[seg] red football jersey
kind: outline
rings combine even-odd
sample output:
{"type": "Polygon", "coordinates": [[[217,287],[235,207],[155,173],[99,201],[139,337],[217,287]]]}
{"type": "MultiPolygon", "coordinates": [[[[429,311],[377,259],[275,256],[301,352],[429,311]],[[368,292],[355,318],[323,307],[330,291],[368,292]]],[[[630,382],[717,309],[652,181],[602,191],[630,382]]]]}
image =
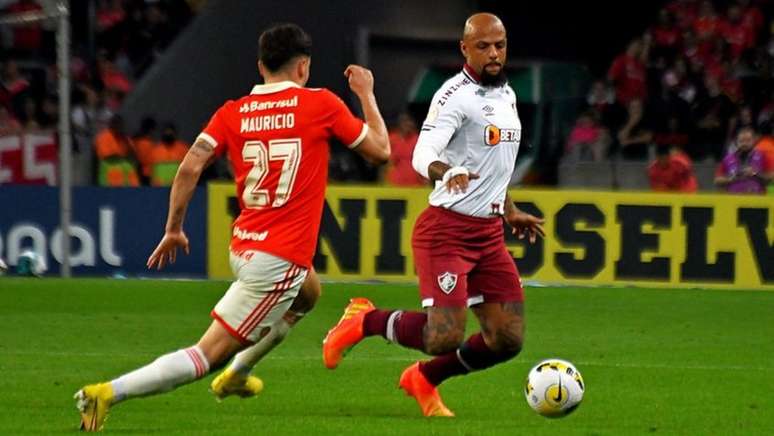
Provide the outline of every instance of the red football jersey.
{"type": "Polygon", "coordinates": [[[367,125],[352,114],[342,100],[326,89],[301,88],[291,81],[254,86],[251,94],[235,101],[228,101],[215,113],[199,138],[209,142],[219,155],[227,151],[233,168],[241,212],[233,224],[231,247],[232,251],[257,250],[266,252],[307,268],[311,266],[318,236],[327,180],[329,153],[329,139],[334,136],[352,149],[361,143],[367,132],[367,125]]]}

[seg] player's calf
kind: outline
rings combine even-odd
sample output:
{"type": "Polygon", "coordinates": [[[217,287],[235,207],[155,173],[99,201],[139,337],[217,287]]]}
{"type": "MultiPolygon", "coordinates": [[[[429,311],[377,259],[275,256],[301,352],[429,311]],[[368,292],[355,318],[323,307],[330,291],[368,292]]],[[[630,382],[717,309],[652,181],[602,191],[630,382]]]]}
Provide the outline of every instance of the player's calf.
{"type": "Polygon", "coordinates": [[[524,323],[523,318],[523,304],[519,302],[507,302],[498,304],[484,304],[473,309],[479,319],[482,330],[482,336],[489,349],[496,354],[500,355],[507,360],[515,356],[521,351],[523,340],[524,323]]]}
{"type": "Polygon", "coordinates": [[[379,335],[392,342],[433,355],[443,354],[458,348],[463,341],[466,315],[464,308],[440,308],[432,307],[427,309],[427,313],[393,310],[373,310],[365,315],[363,322],[363,335],[367,337],[379,335]]]}
{"type": "Polygon", "coordinates": [[[465,330],[466,316],[466,309],[463,307],[430,307],[427,312],[428,314],[428,321],[423,333],[425,347],[424,351],[428,354],[433,355],[441,355],[455,350],[463,343],[465,330]]]}
{"type": "Polygon", "coordinates": [[[514,357],[519,354],[522,348],[522,336],[520,332],[514,331],[507,328],[488,333],[482,333],[485,341],[492,350],[494,352],[506,356],[514,357]]]}

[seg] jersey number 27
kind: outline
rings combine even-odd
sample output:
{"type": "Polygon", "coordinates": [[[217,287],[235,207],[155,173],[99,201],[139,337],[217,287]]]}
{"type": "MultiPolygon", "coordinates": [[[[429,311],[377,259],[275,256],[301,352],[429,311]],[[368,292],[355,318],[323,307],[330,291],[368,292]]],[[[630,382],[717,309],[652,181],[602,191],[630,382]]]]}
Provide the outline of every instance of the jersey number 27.
{"type": "Polygon", "coordinates": [[[269,141],[268,148],[261,140],[245,142],[242,151],[242,157],[245,162],[254,164],[246,178],[242,199],[245,206],[252,209],[260,209],[270,206],[270,196],[269,189],[261,187],[269,172],[269,161],[279,160],[283,162],[280,175],[271,207],[281,207],[287,202],[291,194],[301,158],[301,141],[299,138],[279,139],[269,141]]]}

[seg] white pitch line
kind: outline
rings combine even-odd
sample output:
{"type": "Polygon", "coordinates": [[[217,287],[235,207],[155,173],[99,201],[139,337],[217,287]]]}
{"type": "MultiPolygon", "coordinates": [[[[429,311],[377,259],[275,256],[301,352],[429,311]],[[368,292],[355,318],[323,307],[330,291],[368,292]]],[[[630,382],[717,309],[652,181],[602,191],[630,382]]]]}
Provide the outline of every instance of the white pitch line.
{"type": "MultiPolygon", "coordinates": [[[[712,371],[722,370],[741,371],[774,371],[774,367],[769,367],[745,365],[692,365],[660,363],[622,363],[599,361],[574,361],[577,367],[594,366],[616,368],[651,369],[707,370],[712,371]]],[[[83,352],[54,351],[4,351],[2,356],[17,355],[21,356],[32,355],[54,357],[72,357],[76,356],[87,357],[97,357],[146,358],[151,359],[159,355],[148,352],[127,353],[83,352]]],[[[344,358],[348,361],[366,362],[371,361],[404,362],[412,362],[418,360],[414,357],[404,357],[386,356],[376,357],[365,355],[350,355],[344,358]]],[[[265,360],[292,361],[322,361],[322,357],[318,355],[313,356],[309,355],[268,355],[265,360]]],[[[519,359],[511,362],[523,364],[529,364],[530,362],[519,359]]]]}

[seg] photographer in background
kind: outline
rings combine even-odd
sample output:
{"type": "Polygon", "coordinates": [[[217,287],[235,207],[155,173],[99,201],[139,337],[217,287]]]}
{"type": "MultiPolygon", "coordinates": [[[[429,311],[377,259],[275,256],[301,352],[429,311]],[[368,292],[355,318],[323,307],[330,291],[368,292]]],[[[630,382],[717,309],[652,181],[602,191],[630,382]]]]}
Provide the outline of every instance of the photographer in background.
{"type": "Polygon", "coordinates": [[[756,131],[750,127],[744,127],[737,132],[736,148],[729,152],[720,163],[716,172],[715,184],[723,188],[730,193],[744,193],[765,194],[768,183],[773,179],[766,171],[765,157],[760,151],[754,148],[758,139],[756,131]]]}

